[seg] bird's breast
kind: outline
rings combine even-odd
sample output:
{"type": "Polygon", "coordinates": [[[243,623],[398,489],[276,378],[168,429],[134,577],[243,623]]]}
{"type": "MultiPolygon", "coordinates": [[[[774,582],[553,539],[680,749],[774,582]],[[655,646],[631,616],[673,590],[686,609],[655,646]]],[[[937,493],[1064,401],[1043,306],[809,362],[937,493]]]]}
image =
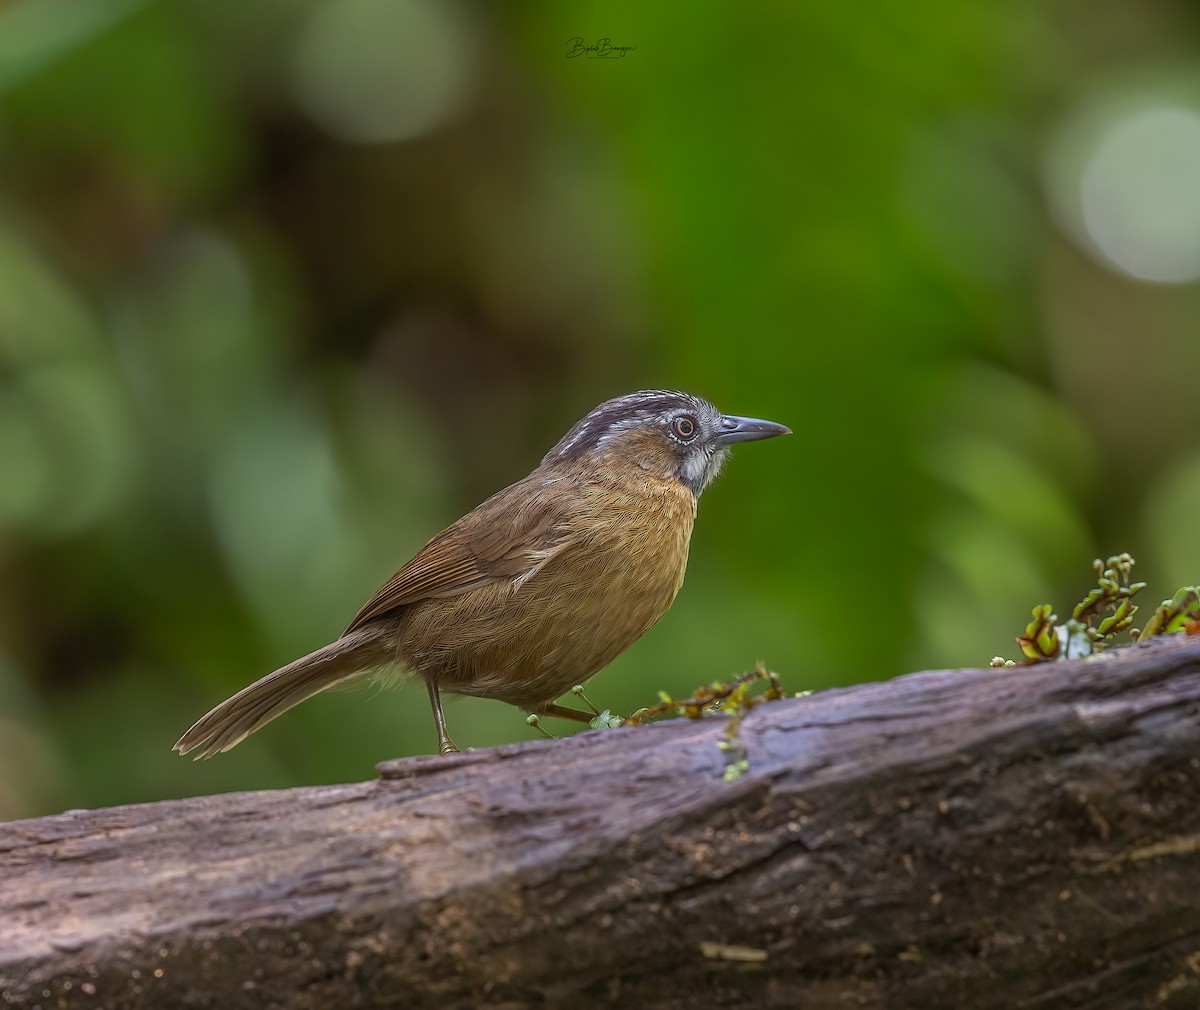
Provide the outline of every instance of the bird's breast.
{"type": "Polygon", "coordinates": [[[587,489],[588,501],[572,530],[573,548],[564,552],[561,563],[548,570],[541,592],[565,605],[576,627],[591,627],[599,638],[619,638],[622,630],[637,627],[635,638],[661,617],[672,603],[684,579],[695,512],[695,498],[676,481],[646,480],[587,489]]]}
{"type": "Polygon", "coordinates": [[[573,499],[555,531],[563,540],[563,548],[539,564],[532,575],[438,602],[456,612],[442,642],[430,642],[411,657],[418,670],[450,691],[502,699],[529,709],[556,699],[609,663],[664,616],[683,583],[695,513],[695,498],[682,483],[639,474],[629,480],[573,481],[573,499]]]}

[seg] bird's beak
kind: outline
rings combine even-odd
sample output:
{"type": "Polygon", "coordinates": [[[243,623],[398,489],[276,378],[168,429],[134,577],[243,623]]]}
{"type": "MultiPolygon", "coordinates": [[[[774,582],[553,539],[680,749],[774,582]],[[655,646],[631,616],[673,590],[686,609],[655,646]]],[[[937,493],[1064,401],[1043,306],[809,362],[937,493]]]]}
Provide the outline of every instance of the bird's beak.
{"type": "Polygon", "coordinates": [[[791,429],[781,424],[766,420],[724,414],[721,421],[719,431],[714,440],[718,446],[726,446],[734,443],[766,439],[782,435],[791,434],[791,429]]]}

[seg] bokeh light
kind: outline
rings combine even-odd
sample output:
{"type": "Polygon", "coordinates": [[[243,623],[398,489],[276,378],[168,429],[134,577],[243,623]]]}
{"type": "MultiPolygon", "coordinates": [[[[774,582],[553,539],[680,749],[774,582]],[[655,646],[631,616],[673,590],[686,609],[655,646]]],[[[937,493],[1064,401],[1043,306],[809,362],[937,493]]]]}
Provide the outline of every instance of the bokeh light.
{"type": "Polygon", "coordinates": [[[1188,282],[1200,278],[1200,116],[1195,111],[1175,106],[1153,106],[1138,111],[1116,122],[1090,155],[1081,180],[1081,197],[1087,229],[1099,248],[1111,261],[1134,277],[1159,282],[1188,282]]]}
{"type": "Polygon", "coordinates": [[[1051,150],[1050,191],[1055,210],[1070,235],[1101,262],[1135,279],[1161,283],[1187,283],[1200,279],[1200,112],[1195,107],[1174,103],[1151,92],[1143,95],[1117,93],[1083,112],[1077,121],[1067,125],[1051,150]]]}
{"type": "Polygon", "coordinates": [[[472,27],[455,3],[438,0],[326,0],[312,12],[296,44],[293,61],[293,85],[297,102],[313,120],[335,137],[356,142],[385,142],[411,139],[429,132],[459,112],[469,95],[474,75],[476,48],[472,27]]]}

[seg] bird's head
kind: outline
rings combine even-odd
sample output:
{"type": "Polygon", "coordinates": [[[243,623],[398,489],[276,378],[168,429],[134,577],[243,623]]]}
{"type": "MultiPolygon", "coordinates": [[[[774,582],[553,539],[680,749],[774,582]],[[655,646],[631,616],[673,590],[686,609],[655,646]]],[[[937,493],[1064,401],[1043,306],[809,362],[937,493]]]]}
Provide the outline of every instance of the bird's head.
{"type": "Polygon", "coordinates": [[[682,392],[653,390],[636,392],[603,402],[574,425],[541,461],[543,466],[563,466],[594,458],[598,464],[630,463],[661,477],[676,477],[698,497],[720,470],[732,444],[790,434],[788,427],[771,421],[723,414],[704,399],[682,392]]]}

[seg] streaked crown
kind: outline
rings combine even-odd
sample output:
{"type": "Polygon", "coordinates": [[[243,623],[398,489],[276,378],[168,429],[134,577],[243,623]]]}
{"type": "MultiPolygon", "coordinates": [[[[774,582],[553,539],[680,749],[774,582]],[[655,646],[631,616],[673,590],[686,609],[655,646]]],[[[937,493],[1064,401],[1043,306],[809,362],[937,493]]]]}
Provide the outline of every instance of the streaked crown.
{"type": "Polygon", "coordinates": [[[731,443],[766,438],[789,432],[786,427],[768,421],[724,415],[706,400],[685,392],[647,389],[603,402],[575,424],[543,458],[542,466],[566,465],[598,452],[637,452],[639,464],[680,480],[698,497],[719,471],[731,443]]]}

